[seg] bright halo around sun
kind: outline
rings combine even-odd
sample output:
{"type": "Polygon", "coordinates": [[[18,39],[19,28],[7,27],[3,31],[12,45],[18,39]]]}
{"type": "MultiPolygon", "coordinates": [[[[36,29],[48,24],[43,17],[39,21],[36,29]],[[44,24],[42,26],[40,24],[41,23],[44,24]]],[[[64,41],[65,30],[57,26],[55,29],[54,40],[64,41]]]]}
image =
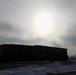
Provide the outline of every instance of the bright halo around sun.
{"type": "Polygon", "coordinates": [[[50,33],[52,28],[52,22],[51,15],[49,13],[43,12],[45,13],[41,13],[36,16],[35,15],[34,23],[35,29],[37,32],[38,33],[42,35],[45,35],[50,33]]]}

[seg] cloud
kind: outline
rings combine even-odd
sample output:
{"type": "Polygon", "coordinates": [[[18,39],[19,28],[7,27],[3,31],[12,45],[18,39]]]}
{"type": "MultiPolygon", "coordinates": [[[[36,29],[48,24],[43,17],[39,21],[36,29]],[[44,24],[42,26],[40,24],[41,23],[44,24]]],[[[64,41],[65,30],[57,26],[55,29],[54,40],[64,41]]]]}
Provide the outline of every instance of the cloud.
{"type": "Polygon", "coordinates": [[[24,39],[16,38],[4,37],[0,37],[0,44],[18,44],[31,45],[35,45],[42,44],[44,41],[44,39],[40,38],[34,38],[24,39]]]}
{"type": "Polygon", "coordinates": [[[55,47],[62,47],[62,44],[61,44],[56,41],[52,41],[51,44],[55,47]]]}
{"type": "Polygon", "coordinates": [[[12,37],[20,33],[21,33],[21,32],[20,28],[16,27],[11,24],[7,22],[0,22],[0,38],[1,36],[8,37],[6,36],[10,37],[11,36],[12,37]]]}
{"type": "Polygon", "coordinates": [[[22,27],[21,29],[17,27],[16,27],[13,25],[9,23],[5,22],[0,22],[0,44],[5,43],[14,43],[27,44],[31,45],[34,44],[41,44],[45,42],[45,39],[44,39],[40,37],[36,37],[32,36],[31,32],[29,30],[25,30],[25,33],[23,29],[22,31],[22,27]],[[24,36],[25,36],[25,37],[24,38],[24,36]],[[28,38],[27,39],[27,37],[28,37],[28,38]]]}
{"type": "Polygon", "coordinates": [[[62,40],[66,42],[64,43],[67,43],[69,46],[69,44],[73,46],[73,47],[76,46],[76,32],[75,34],[76,30],[76,22],[75,24],[71,25],[68,29],[65,35],[63,37],[62,35],[62,40]]]}
{"type": "Polygon", "coordinates": [[[11,30],[11,32],[15,30],[16,32],[17,30],[17,29],[13,27],[13,26],[6,22],[0,22],[0,29],[1,31],[5,31],[10,32],[11,30]]]}

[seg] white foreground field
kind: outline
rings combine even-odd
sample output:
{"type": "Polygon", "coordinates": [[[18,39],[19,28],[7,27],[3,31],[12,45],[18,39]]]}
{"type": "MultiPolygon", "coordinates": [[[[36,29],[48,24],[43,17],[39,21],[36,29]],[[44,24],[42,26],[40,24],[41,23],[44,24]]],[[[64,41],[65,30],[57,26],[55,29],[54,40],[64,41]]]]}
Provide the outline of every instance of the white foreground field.
{"type": "MultiPolygon", "coordinates": [[[[76,63],[74,62],[72,63],[72,62],[62,62],[63,63],[55,61],[55,62],[51,62],[51,63],[50,62],[45,62],[44,64],[42,64],[43,62],[31,62],[35,64],[30,64],[30,62],[28,64],[30,64],[30,65],[24,65],[24,67],[21,67],[20,66],[18,67],[16,66],[16,68],[12,67],[11,69],[4,69],[0,71],[0,75],[76,75],[76,63]],[[37,63],[36,65],[35,63],[37,63]],[[40,63],[41,63],[41,64],[40,63]],[[38,65],[37,65],[38,64],[38,65]],[[40,64],[40,65],[39,65],[40,64]]],[[[19,63],[13,63],[14,65],[18,65],[19,63]]],[[[6,67],[6,66],[9,66],[10,63],[6,65],[4,65],[6,67]]],[[[24,61],[23,64],[24,64],[24,61]]],[[[21,64],[21,63],[20,64],[21,64]]]]}

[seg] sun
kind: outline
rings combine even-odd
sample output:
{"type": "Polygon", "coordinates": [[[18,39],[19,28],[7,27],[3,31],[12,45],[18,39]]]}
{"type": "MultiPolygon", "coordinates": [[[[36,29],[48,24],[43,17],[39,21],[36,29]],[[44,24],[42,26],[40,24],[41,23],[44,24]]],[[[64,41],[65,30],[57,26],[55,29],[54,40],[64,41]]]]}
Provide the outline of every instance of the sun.
{"type": "Polygon", "coordinates": [[[50,33],[52,28],[52,19],[50,13],[42,12],[44,13],[41,13],[36,16],[35,15],[34,21],[34,25],[36,32],[37,32],[42,35],[44,35],[50,33]]]}

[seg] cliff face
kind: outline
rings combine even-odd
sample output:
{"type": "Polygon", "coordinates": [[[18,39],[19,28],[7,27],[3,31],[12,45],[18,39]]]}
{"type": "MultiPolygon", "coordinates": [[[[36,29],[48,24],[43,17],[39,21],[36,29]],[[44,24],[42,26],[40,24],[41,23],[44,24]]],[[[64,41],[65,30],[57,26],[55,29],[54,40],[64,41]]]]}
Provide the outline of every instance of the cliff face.
{"type": "Polygon", "coordinates": [[[1,61],[7,62],[18,61],[49,61],[56,60],[54,61],[59,60],[68,60],[67,51],[67,49],[63,48],[48,47],[46,46],[35,46],[21,45],[14,45],[10,44],[8,45],[9,44],[3,45],[0,46],[1,48],[0,52],[1,51],[0,57],[1,56],[0,60],[1,58],[1,61]]]}

